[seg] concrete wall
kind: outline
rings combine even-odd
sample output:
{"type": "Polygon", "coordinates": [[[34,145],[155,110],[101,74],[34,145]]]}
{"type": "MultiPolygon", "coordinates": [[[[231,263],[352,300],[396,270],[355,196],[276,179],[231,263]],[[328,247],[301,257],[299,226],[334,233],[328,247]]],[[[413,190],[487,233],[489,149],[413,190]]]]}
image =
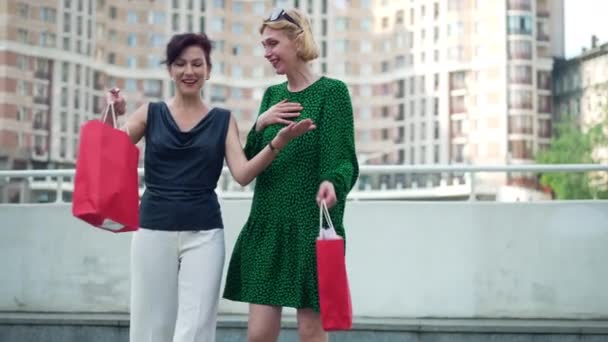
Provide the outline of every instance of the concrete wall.
{"type": "MultiPolygon", "coordinates": [[[[353,298],[355,315],[360,317],[531,318],[608,318],[608,202],[572,202],[535,203],[403,202],[350,202],[347,206],[347,260],[353,298]]],[[[114,234],[92,228],[71,217],[69,205],[0,205],[0,311],[107,312],[127,312],[129,303],[129,234],[114,234]]],[[[249,210],[249,201],[227,201],[222,203],[224,212],[228,255],[249,210]]],[[[246,313],[246,305],[222,300],[221,313],[246,313]]],[[[311,222],[311,229],[317,229],[317,222],[311,222]]]]}

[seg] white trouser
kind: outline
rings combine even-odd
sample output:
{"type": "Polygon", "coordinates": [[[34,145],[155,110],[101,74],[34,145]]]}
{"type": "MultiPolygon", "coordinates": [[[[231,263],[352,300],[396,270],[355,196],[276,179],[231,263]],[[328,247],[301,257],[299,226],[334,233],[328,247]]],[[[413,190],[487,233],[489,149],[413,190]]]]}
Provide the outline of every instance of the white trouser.
{"type": "Polygon", "coordinates": [[[225,257],[224,234],[223,228],[203,231],[188,231],[176,232],[139,229],[133,236],[131,250],[131,295],[130,342],[215,342],[215,337],[221,278],[225,257]]]}

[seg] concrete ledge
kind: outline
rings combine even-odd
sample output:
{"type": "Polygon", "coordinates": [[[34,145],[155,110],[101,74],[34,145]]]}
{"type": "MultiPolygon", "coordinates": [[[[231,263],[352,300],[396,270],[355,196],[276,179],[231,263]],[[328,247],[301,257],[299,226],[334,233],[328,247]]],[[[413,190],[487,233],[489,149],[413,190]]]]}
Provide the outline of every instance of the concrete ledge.
{"type": "MultiPolygon", "coordinates": [[[[497,319],[453,319],[431,318],[408,319],[400,318],[375,318],[357,317],[354,323],[353,331],[371,331],[425,333],[469,333],[544,334],[595,335],[608,335],[608,320],[571,320],[497,319]]],[[[105,314],[91,313],[50,313],[0,312],[0,325],[80,326],[129,327],[129,314],[121,313],[109,313],[105,314]]],[[[218,324],[218,328],[233,329],[245,329],[248,318],[244,315],[220,315],[218,324]]],[[[294,316],[284,315],[282,325],[284,329],[296,329],[296,321],[294,316]]]]}

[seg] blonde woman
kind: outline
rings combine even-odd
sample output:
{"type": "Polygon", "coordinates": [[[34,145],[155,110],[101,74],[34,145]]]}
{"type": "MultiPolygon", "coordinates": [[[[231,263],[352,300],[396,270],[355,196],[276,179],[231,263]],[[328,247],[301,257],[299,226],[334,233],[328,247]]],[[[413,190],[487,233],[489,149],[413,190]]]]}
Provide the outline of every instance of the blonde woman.
{"type": "Polygon", "coordinates": [[[318,50],[312,36],[309,20],[299,10],[278,10],[274,11],[262,24],[260,30],[266,59],[271,63],[277,74],[286,75],[286,82],[269,87],[264,95],[256,124],[249,133],[245,150],[248,159],[255,156],[277,133],[284,125],[311,118],[318,128],[281,149],[276,149],[277,156],[273,163],[257,177],[250,215],[236,243],[229,266],[224,298],[250,303],[248,334],[248,341],[276,341],[279,336],[282,307],[292,307],[297,309],[298,331],[301,341],[327,341],[327,334],[323,331],[320,319],[316,271],[315,242],[318,233],[319,203],[326,201],[337,232],[344,237],[343,217],[346,197],[358,177],[358,165],[355,152],[352,106],[348,90],[343,82],[314,74],[309,62],[318,57],[318,50]]]}

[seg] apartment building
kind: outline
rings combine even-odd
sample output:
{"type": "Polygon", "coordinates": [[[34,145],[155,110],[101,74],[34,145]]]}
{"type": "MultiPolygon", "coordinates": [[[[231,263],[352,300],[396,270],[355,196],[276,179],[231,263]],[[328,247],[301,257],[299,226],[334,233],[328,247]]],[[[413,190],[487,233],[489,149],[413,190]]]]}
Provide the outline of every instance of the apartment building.
{"type": "Polygon", "coordinates": [[[554,83],[554,113],[556,121],[575,118],[581,126],[588,126],[606,118],[608,107],[608,42],[598,46],[598,37],[592,36],[590,47],[583,50],[580,55],[567,59],[557,60],[553,73],[554,83]]]}
{"type": "MultiPolygon", "coordinates": [[[[264,90],[268,85],[282,81],[264,60],[257,30],[261,20],[275,7],[298,7],[310,15],[322,56],[312,66],[320,73],[343,80],[350,86],[355,114],[357,147],[361,164],[496,164],[532,162],[535,152],[549,142],[551,122],[551,70],[554,57],[563,57],[563,0],[180,0],[45,0],[35,1],[9,0],[0,9],[3,24],[0,28],[0,142],[0,169],[73,167],[76,157],[79,126],[85,121],[97,117],[102,110],[104,90],[114,86],[122,88],[131,110],[146,101],[169,98],[173,90],[162,60],[166,42],[174,32],[205,31],[215,42],[212,76],[204,91],[204,98],[213,105],[231,109],[239,121],[242,138],[253,122],[264,90]]],[[[387,175],[377,177],[361,177],[358,187],[429,187],[460,180],[458,176],[442,178],[438,175],[387,175]]],[[[521,175],[483,175],[479,190],[493,197],[502,185],[512,183],[523,184],[521,175]]]]}

